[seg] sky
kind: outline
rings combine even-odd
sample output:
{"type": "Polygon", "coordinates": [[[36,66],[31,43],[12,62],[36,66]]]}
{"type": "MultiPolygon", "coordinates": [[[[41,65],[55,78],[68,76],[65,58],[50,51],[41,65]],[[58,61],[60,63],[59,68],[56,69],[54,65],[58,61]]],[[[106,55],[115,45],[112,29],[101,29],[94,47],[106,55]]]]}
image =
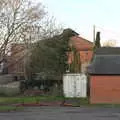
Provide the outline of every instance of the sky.
{"type": "Polygon", "coordinates": [[[37,0],[41,2],[45,5],[45,6],[50,15],[55,17],[57,22],[58,22],[64,26],[66,28],[71,28],[80,34],[80,36],[84,37],[89,40],[92,41],[93,41],[93,25],[95,25],[96,31],[100,31],[101,33],[101,38],[102,42],[106,41],[107,40],[115,40],[116,44],[120,46],[120,14],[119,16],[120,8],[120,0],[37,0]]]}

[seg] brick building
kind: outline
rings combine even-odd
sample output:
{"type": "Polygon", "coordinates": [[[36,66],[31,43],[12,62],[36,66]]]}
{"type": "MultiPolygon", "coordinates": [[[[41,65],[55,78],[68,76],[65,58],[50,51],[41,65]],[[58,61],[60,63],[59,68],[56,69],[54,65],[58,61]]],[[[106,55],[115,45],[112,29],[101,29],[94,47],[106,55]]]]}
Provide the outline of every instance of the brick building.
{"type": "Polygon", "coordinates": [[[95,55],[91,65],[89,66],[88,71],[90,75],[90,102],[93,103],[114,103],[112,104],[120,103],[120,48],[98,48],[95,53],[95,55]]]}
{"type": "MultiPolygon", "coordinates": [[[[72,44],[72,45],[76,50],[78,53],[78,55],[80,55],[81,68],[81,72],[85,73],[86,71],[87,73],[87,68],[92,58],[93,54],[93,43],[89,41],[88,40],[81,37],[77,35],[78,36],[74,36],[70,38],[70,44],[72,44]]],[[[73,55],[74,54],[70,53],[68,59],[68,63],[71,64],[73,60],[73,55]]]]}
{"type": "MultiPolygon", "coordinates": [[[[77,34],[76,35],[70,38],[70,41],[75,48],[79,54],[77,55],[80,55],[81,68],[82,72],[86,72],[86,69],[90,62],[93,54],[92,48],[93,50],[93,43],[81,37],[77,34]]],[[[25,56],[26,52],[24,44],[15,44],[17,43],[11,45],[11,55],[9,57],[9,67],[8,69],[9,73],[22,74],[25,72],[24,69],[25,56]]],[[[73,58],[72,54],[69,54],[68,58],[68,62],[70,65],[73,60],[72,58],[73,58]]]]}
{"type": "Polygon", "coordinates": [[[11,43],[11,48],[10,55],[8,57],[8,73],[10,74],[14,74],[18,76],[24,76],[24,65],[25,51],[25,46],[22,44],[13,43],[12,45],[11,43]]]}

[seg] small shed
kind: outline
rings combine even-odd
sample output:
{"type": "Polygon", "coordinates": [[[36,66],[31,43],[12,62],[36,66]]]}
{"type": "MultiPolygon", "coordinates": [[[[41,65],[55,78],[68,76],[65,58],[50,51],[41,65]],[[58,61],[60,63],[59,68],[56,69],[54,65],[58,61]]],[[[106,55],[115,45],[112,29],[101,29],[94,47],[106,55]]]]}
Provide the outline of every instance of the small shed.
{"type": "Polygon", "coordinates": [[[88,68],[88,72],[90,75],[90,103],[108,103],[119,104],[120,102],[120,48],[118,47],[116,48],[98,48],[95,53],[93,60],[91,64],[88,68]]]}

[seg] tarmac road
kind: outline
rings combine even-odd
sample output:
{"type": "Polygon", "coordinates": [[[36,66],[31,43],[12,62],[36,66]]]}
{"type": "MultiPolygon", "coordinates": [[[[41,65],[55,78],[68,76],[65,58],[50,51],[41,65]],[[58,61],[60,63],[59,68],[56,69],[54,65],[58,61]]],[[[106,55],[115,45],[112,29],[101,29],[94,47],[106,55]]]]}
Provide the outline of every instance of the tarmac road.
{"type": "Polygon", "coordinates": [[[101,108],[85,107],[27,107],[23,110],[25,111],[17,112],[8,112],[0,113],[0,120],[120,120],[120,108],[107,108],[99,107],[101,108]]]}

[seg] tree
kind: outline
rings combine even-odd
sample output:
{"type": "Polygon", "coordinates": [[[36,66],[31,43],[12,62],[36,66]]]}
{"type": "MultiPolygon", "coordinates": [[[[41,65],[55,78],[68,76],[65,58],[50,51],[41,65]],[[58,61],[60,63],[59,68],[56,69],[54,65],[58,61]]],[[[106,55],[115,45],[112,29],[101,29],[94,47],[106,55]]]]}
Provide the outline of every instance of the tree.
{"type": "Polygon", "coordinates": [[[61,31],[61,27],[58,31],[58,28],[56,27],[54,18],[49,17],[47,13],[44,8],[44,7],[41,3],[31,2],[33,0],[0,0],[0,60],[5,58],[7,56],[11,49],[10,48],[12,43],[23,44],[25,48],[23,51],[18,51],[23,53],[22,57],[21,55],[19,60],[24,59],[23,65],[24,63],[24,74],[27,80],[29,78],[29,74],[31,74],[30,60],[31,52],[32,51],[34,47],[34,43],[43,39],[48,39],[46,38],[51,37],[57,33],[61,31]]]}
{"type": "Polygon", "coordinates": [[[80,55],[79,51],[75,50],[77,49],[72,46],[71,49],[70,55],[71,54],[72,54],[73,60],[70,62],[72,62],[69,66],[69,72],[74,73],[80,73],[81,71],[81,66],[80,55]]]}
{"type": "Polygon", "coordinates": [[[28,26],[34,25],[39,23],[43,18],[45,15],[46,14],[42,5],[40,4],[34,4],[28,0],[1,0],[0,3],[0,58],[3,58],[5,55],[7,51],[10,46],[10,43],[15,42],[24,42],[22,41],[26,39],[23,39],[25,32],[27,32],[28,26]]]}
{"type": "Polygon", "coordinates": [[[65,73],[68,68],[68,58],[67,54],[69,51],[70,50],[68,44],[70,37],[76,35],[77,33],[70,29],[65,29],[62,34],[58,35],[55,36],[48,39],[45,39],[40,41],[35,44],[35,47],[32,52],[33,53],[31,57],[32,62],[31,60],[32,73],[42,73],[42,76],[46,77],[50,79],[62,79],[62,75],[65,73]],[[52,76],[54,77],[51,77],[52,76]],[[60,77],[57,77],[58,76],[60,77]]]}
{"type": "Polygon", "coordinates": [[[114,40],[108,40],[103,43],[103,47],[115,47],[116,45],[116,41],[114,40]]]}
{"type": "Polygon", "coordinates": [[[95,49],[101,47],[100,38],[100,32],[97,32],[96,37],[94,48],[95,49]]]}
{"type": "MultiPolygon", "coordinates": [[[[60,25],[56,25],[55,19],[53,17],[45,16],[46,17],[42,19],[39,23],[40,24],[29,26],[28,25],[28,29],[27,32],[22,36],[24,36],[23,39],[25,38],[26,52],[25,51],[24,64],[25,68],[24,71],[26,80],[30,80],[31,78],[32,73],[34,73],[33,68],[31,66],[31,60],[33,63],[32,59],[30,59],[31,55],[32,56],[36,57],[34,58],[33,59],[41,57],[43,57],[39,59],[42,60],[42,58],[44,58],[44,62],[47,58],[45,60],[45,55],[48,56],[47,53],[48,55],[47,51],[43,50],[45,51],[39,51],[37,50],[36,52],[36,48],[37,49],[41,50],[40,49],[40,48],[45,49],[50,49],[45,45],[44,44],[44,43],[47,44],[46,42],[47,40],[51,41],[50,39],[57,35],[61,33],[62,29],[62,26],[60,25]]],[[[33,66],[37,65],[39,61],[34,61],[33,66]]]]}

